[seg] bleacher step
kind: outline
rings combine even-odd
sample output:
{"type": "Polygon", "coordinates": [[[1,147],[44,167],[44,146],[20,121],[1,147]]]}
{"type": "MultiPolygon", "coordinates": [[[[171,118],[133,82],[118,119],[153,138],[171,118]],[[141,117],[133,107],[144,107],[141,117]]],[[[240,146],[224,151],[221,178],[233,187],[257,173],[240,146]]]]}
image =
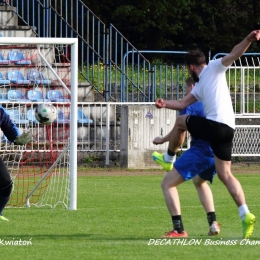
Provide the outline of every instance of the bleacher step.
{"type": "Polygon", "coordinates": [[[0,6],[0,25],[15,26],[19,25],[18,24],[18,17],[15,12],[16,12],[16,7],[5,5],[7,6],[0,6]]]}
{"type": "Polygon", "coordinates": [[[0,25],[0,33],[1,33],[3,37],[36,37],[35,33],[33,32],[37,29],[36,27],[28,26],[14,26],[4,25],[0,25]]]}

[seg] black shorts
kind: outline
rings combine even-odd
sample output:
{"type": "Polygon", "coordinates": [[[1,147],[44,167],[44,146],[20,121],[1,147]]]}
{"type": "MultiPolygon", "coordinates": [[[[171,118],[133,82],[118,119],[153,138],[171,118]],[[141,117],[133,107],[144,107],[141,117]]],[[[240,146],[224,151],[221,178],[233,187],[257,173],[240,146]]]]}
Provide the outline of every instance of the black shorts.
{"type": "Polygon", "coordinates": [[[227,161],[231,161],[232,145],[234,134],[234,129],[225,124],[214,121],[198,116],[189,115],[186,119],[187,128],[193,138],[197,139],[201,139],[209,142],[216,157],[222,160],[227,161]]]}

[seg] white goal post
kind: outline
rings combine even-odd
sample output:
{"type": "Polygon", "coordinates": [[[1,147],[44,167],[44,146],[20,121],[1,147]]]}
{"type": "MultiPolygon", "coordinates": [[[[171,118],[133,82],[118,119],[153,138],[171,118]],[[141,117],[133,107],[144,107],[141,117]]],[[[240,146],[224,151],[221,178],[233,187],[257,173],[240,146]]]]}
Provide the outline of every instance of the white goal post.
{"type": "MultiPolygon", "coordinates": [[[[70,100],[69,104],[70,108],[70,117],[69,142],[69,190],[69,204],[68,208],[72,210],[77,210],[77,115],[78,109],[77,105],[78,99],[78,38],[58,38],[18,37],[0,37],[0,49],[8,48],[12,48],[9,46],[20,46],[21,50],[23,46],[33,46],[37,48],[42,45],[45,46],[49,45],[53,46],[57,45],[61,46],[65,45],[70,46],[70,83],[69,81],[70,91],[66,86],[62,81],[60,85],[64,87],[70,96],[70,100]]],[[[44,66],[49,66],[49,70],[51,71],[51,64],[46,65],[44,66]]],[[[44,60],[44,56],[43,58],[39,52],[38,56],[44,60]]],[[[20,104],[16,103],[16,108],[20,104]]],[[[35,187],[30,187],[32,191],[35,187]]],[[[14,102],[10,102],[9,106],[14,102]]],[[[66,147],[64,144],[64,150],[66,147]]],[[[50,168],[52,166],[47,166],[50,168]]],[[[51,142],[50,148],[52,144],[51,142]]]]}

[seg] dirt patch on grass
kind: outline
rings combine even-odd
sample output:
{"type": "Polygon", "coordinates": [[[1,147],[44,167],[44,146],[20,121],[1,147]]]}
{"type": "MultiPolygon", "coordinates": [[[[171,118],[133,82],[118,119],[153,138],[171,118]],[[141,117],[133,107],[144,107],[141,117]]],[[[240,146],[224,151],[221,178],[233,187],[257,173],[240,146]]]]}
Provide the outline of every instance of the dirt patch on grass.
{"type": "MultiPolygon", "coordinates": [[[[159,169],[129,169],[113,168],[109,168],[103,167],[105,168],[79,168],[78,171],[78,176],[132,176],[153,175],[164,175],[165,173],[163,170],[159,169]]],[[[253,174],[260,174],[260,164],[259,164],[237,163],[239,164],[232,164],[232,170],[233,174],[244,174],[248,173],[253,174]]]]}
{"type": "Polygon", "coordinates": [[[166,173],[162,170],[158,169],[145,170],[141,169],[140,170],[136,169],[130,169],[110,168],[87,168],[85,169],[78,169],[78,176],[132,176],[153,175],[157,175],[161,174],[163,175],[166,173]]]}
{"type": "Polygon", "coordinates": [[[243,174],[245,173],[256,174],[260,174],[260,164],[243,163],[236,163],[238,164],[233,164],[232,167],[232,172],[234,173],[241,174],[239,173],[243,174]]]}

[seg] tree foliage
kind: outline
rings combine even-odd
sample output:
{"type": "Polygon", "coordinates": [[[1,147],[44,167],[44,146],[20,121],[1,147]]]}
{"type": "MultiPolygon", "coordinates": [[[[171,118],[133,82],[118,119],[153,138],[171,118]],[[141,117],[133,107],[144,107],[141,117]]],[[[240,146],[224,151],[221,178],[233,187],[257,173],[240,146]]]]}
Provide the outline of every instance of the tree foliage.
{"type": "MultiPolygon", "coordinates": [[[[205,51],[220,52],[230,52],[234,45],[241,41],[249,32],[255,29],[260,29],[260,4],[259,0],[245,0],[241,1],[231,0],[219,0],[213,1],[203,0],[199,1],[193,0],[108,0],[91,0],[82,1],[104,22],[108,25],[111,23],[138,49],[155,50],[187,50],[196,47],[198,47],[205,51]]],[[[260,45],[254,44],[250,47],[250,51],[258,51],[260,45]]]]}

